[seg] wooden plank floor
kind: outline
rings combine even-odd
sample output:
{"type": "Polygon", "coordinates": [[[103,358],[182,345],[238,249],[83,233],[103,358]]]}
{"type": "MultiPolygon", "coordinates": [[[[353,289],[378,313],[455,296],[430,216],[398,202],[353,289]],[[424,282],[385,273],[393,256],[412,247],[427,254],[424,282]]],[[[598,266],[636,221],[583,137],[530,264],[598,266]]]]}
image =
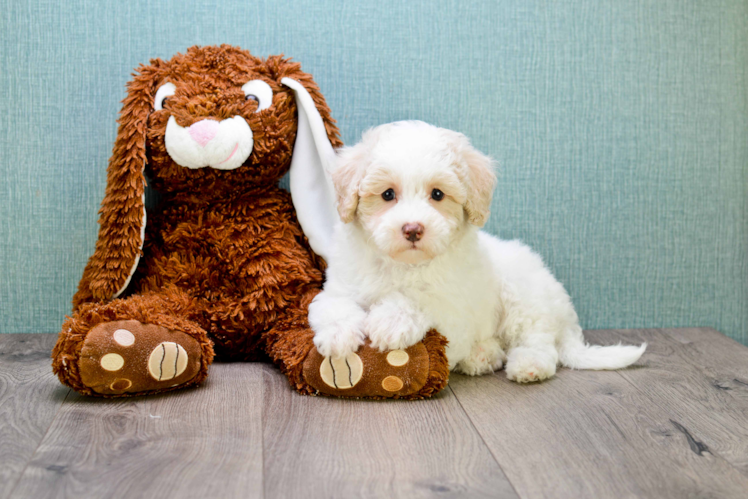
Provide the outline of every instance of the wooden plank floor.
{"type": "Polygon", "coordinates": [[[710,328],[689,329],[588,331],[586,336],[597,344],[649,342],[649,348],[637,366],[618,372],[560,371],[556,378],[539,384],[517,385],[506,380],[503,372],[483,377],[452,376],[449,387],[434,399],[419,402],[345,400],[305,397],[295,394],[272,364],[214,364],[208,382],[201,387],[157,397],[109,400],[82,397],[61,386],[51,374],[49,355],[55,338],[49,335],[0,335],[0,498],[38,497],[282,497],[748,497],[748,349],[710,328]]]}

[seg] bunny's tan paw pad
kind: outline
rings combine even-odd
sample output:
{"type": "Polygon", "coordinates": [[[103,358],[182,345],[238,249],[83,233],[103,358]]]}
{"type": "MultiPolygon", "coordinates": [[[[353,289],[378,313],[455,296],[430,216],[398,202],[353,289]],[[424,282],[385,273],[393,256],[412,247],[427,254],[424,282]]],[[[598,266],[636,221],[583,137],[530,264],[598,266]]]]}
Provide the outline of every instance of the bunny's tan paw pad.
{"type": "Polygon", "coordinates": [[[428,350],[422,341],[406,349],[381,352],[371,347],[368,342],[356,352],[344,357],[323,357],[314,348],[304,361],[303,374],[304,380],[320,394],[332,396],[352,398],[406,398],[419,397],[419,393],[427,384],[432,373],[430,369],[431,362],[428,350]]]}
{"type": "Polygon", "coordinates": [[[134,320],[123,320],[99,324],[88,333],[82,347],[79,360],[79,371],[83,384],[99,395],[120,395],[138,393],[159,392],[191,383],[195,383],[195,379],[200,373],[202,353],[200,343],[186,333],[151,324],[144,324],[134,320]]]}

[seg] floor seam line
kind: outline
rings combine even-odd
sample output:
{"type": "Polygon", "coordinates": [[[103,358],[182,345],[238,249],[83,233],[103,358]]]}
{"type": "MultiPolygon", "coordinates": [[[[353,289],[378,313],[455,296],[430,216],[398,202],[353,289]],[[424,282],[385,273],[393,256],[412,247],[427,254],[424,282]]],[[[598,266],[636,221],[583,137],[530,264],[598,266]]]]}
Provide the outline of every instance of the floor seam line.
{"type": "MultiPolygon", "coordinates": [[[[493,452],[493,451],[486,441],[484,437],[480,432],[474,423],[470,415],[466,410],[459,398],[451,386],[447,385],[450,391],[458,402],[458,404],[470,422],[471,426],[480,438],[486,448],[491,455],[497,465],[501,470],[511,487],[515,493],[517,498],[522,498],[514,484],[493,452]]],[[[492,376],[496,376],[494,373],[492,376]]]]}
{"type": "Polygon", "coordinates": [[[261,475],[262,485],[261,494],[263,499],[267,499],[266,486],[267,482],[265,477],[266,469],[265,440],[266,420],[265,409],[266,411],[265,398],[265,394],[267,378],[266,376],[267,372],[267,367],[263,365],[261,368],[261,396],[260,400],[262,405],[261,412],[261,442],[262,464],[262,471],[261,475]]]}

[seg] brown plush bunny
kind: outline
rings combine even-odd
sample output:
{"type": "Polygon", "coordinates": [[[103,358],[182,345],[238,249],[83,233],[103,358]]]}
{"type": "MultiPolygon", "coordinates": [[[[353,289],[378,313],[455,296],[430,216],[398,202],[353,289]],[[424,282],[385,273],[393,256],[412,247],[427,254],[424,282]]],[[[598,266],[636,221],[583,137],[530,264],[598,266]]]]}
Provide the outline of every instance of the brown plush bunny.
{"type": "Polygon", "coordinates": [[[448,371],[443,338],[432,331],[423,342],[403,351],[382,354],[365,345],[350,359],[323,359],[315,350],[307,318],[307,306],[322,287],[325,258],[335,217],[332,188],[325,172],[336,148],[342,145],[326,104],[311,76],[301,71],[300,65],[276,55],[263,60],[241,49],[223,45],[219,47],[194,47],[168,61],[157,59],[137,69],[122,108],[101,211],[99,238],[73,300],[73,315],[66,319],[53,353],[53,369],[63,383],[84,394],[113,397],[155,393],[194,385],[204,380],[215,352],[224,359],[253,360],[267,353],[301,393],[319,393],[347,397],[425,397],[446,386],[448,371]],[[145,210],[146,176],[162,198],[155,209],[145,210]],[[277,187],[278,180],[290,169],[291,195],[277,187]]]}

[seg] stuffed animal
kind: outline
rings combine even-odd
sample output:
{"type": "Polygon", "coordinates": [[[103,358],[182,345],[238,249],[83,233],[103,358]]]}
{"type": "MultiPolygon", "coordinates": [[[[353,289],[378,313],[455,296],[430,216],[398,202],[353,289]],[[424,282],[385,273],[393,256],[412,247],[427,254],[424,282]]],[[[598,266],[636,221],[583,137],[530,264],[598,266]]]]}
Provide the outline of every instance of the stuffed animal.
{"type": "Polygon", "coordinates": [[[215,353],[223,360],[257,360],[269,355],[299,393],[346,397],[395,398],[422,398],[434,394],[446,385],[448,376],[443,337],[433,330],[422,342],[407,349],[382,353],[366,345],[345,359],[324,358],[315,350],[307,317],[308,304],[320,290],[333,227],[336,217],[334,194],[326,170],[341,142],[326,102],[310,75],[301,71],[299,64],[277,55],[262,60],[239,48],[226,46],[194,47],[168,61],[157,59],[137,69],[121,109],[117,136],[107,174],[107,185],[100,212],[98,241],[73,299],[73,314],[65,320],[53,353],[53,368],[61,382],[86,395],[112,397],[151,394],[193,386],[205,380],[215,353]],[[145,208],[146,183],[160,195],[157,206],[145,208]],[[278,180],[289,171],[291,194],[278,187],[278,180]]]}

